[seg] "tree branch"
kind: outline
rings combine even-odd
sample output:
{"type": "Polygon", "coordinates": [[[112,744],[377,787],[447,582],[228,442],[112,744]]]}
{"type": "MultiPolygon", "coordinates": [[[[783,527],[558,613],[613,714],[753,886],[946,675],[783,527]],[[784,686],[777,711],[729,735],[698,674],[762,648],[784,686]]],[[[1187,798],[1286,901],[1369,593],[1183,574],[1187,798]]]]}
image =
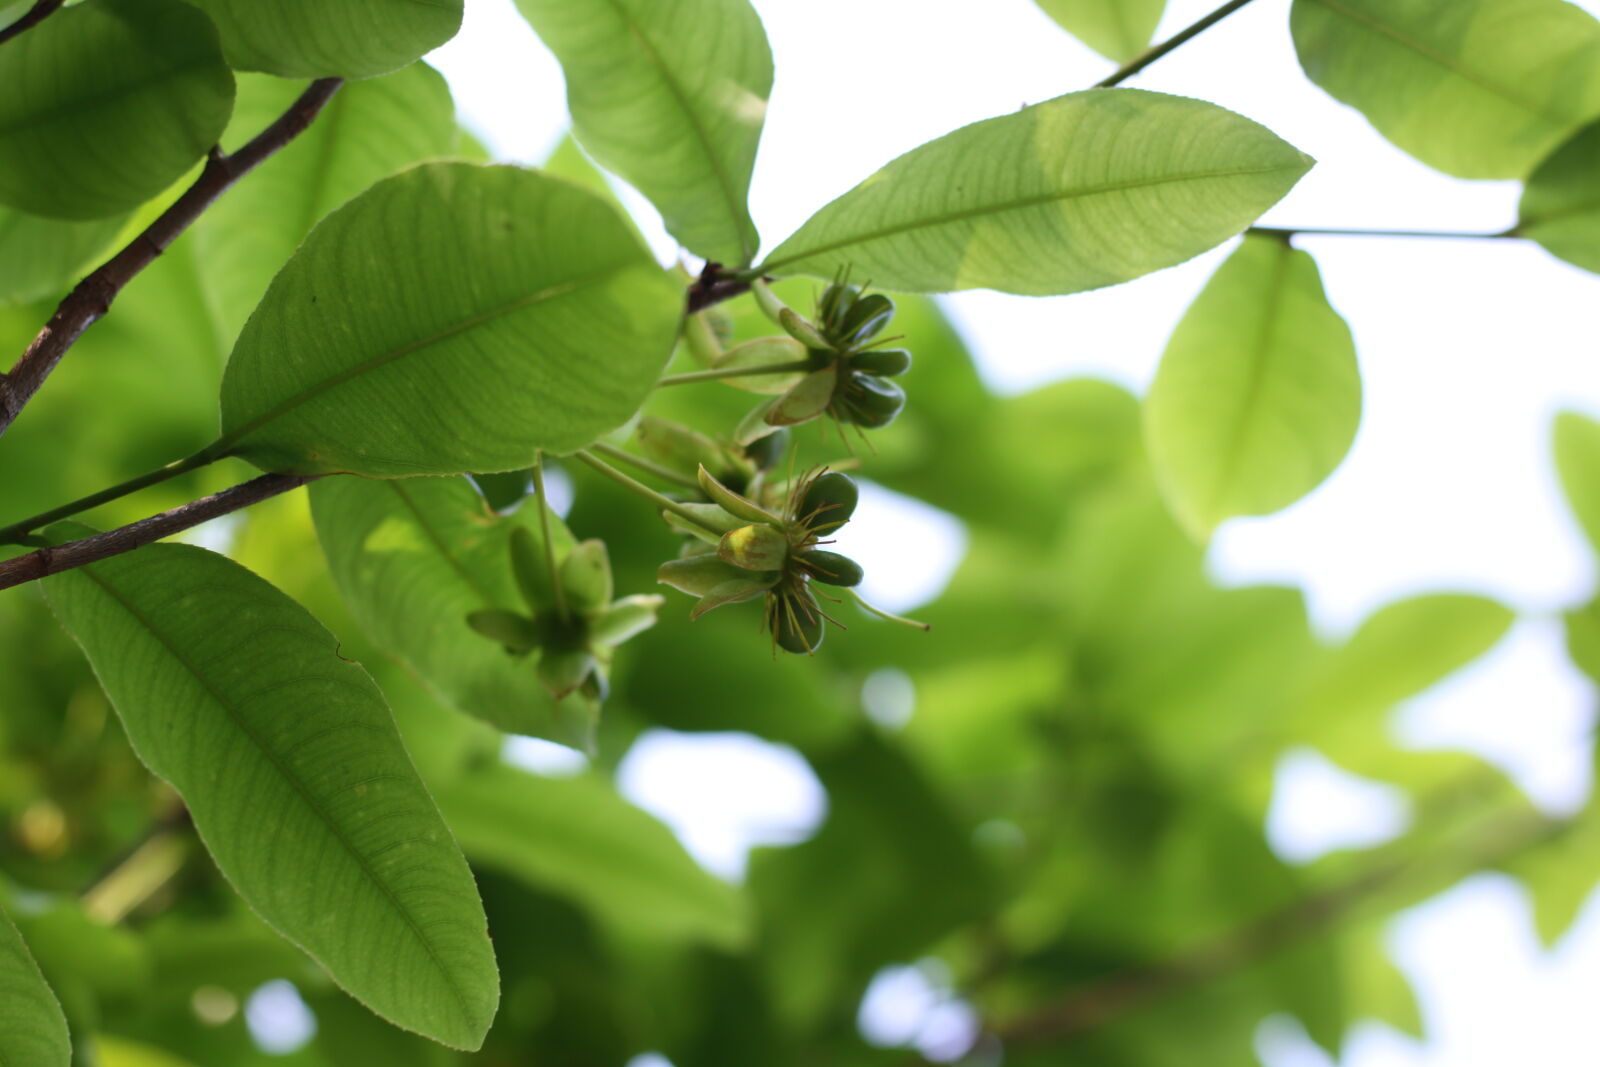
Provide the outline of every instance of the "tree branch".
{"type": "Polygon", "coordinates": [[[1220,7],[1170,38],[1151,47],[1106,78],[1095,84],[1092,88],[1106,88],[1113,87],[1128,79],[1246,5],[1251,0],[1230,0],[1220,7]]]}
{"type": "Polygon", "coordinates": [[[721,263],[707,262],[700,276],[690,286],[687,296],[686,313],[693,314],[748,291],[751,285],[751,279],[744,279],[725,273],[721,263]]]}
{"type": "Polygon", "coordinates": [[[290,142],[309,125],[341,86],[343,79],[329,78],[315,81],[286,112],[237,152],[230,155],[213,148],[197,181],[155,221],[105,264],[83,279],[65,299],[7,376],[0,377],[0,436],[5,431],[71,347],[93,323],[105,315],[119,292],[150,264],[237,180],[290,142]]]}
{"type": "Polygon", "coordinates": [[[11,24],[0,30],[0,44],[7,42],[40,23],[63,6],[64,0],[37,0],[33,7],[11,24]]]}
{"type": "Polygon", "coordinates": [[[47,547],[0,563],[0,590],[36,580],[135,549],[213,519],[302,486],[320,476],[268,474],[159,514],[113,530],[57,546],[47,547]]]}
{"type": "Polygon", "coordinates": [[[1278,237],[1285,239],[1303,235],[1314,236],[1376,237],[1401,238],[1487,240],[1522,239],[1516,228],[1503,231],[1490,232],[1409,230],[1322,228],[1306,228],[1250,227],[1247,233],[1278,237]]]}

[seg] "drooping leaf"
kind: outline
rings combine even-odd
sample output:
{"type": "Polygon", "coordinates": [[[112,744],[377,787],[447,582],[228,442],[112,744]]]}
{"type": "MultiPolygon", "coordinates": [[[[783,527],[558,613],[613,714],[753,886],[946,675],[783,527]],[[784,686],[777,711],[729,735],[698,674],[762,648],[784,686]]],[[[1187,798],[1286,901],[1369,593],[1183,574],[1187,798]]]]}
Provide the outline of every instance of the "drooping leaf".
{"type": "Polygon", "coordinates": [[[1266,129],[1234,113],[1201,101],[1136,90],[1114,89],[1075,93],[970,125],[909,152],[818,212],[768,257],[760,272],[830,277],[845,269],[887,290],[927,293],[981,287],[1028,295],[1069,293],[1115,284],[1182,262],[1240,232],[1288,191],[1313,162],[1266,129]]]}
{"type": "Polygon", "coordinates": [[[235,69],[264,72],[290,78],[315,78],[333,76],[357,79],[388,73],[416,60],[456,35],[461,23],[464,0],[275,0],[269,4],[251,0],[191,0],[217,23],[228,60],[235,69]]]}
{"type": "Polygon", "coordinates": [[[223,446],[265,469],[306,473],[342,471],[385,477],[509,470],[529,467],[540,449],[558,452],[580,449],[632,416],[669,357],[681,312],[681,288],[649,256],[612,209],[582,189],[517,168],[434,162],[381,182],[321,222],[277,277],[238,340],[222,384],[223,446]]]}
{"type": "MultiPolygon", "coordinates": [[[[441,75],[419,62],[383,77],[348,84],[331,98],[315,122],[208,210],[193,232],[208,289],[230,345],[277,273],[319,219],[375,182],[415,162],[450,154],[456,139],[455,113],[449,90],[441,75]]],[[[287,109],[304,88],[304,83],[260,75],[240,76],[238,98],[224,143],[231,151],[259,133],[287,109]]]]}
{"type": "Polygon", "coordinates": [[[18,931],[5,914],[0,911],[0,1063],[46,1067],[66,1067],[72,1057],[66,1020],[60,1007],[18,931]]]}
{"type": "Polygon", "coordinates": [[[561,0],[518,0],[519,8],[563,65],[576,137],[599,162],[636,186],[661,211],[669,232],[694,254],[729,265],[744,266],[753,260],[760,243],[745,201],[773,78],[772,58],[760,20],[747,0],[596,0],[578,5],[561,0]]]}
{"type": "Polygon", "coordinates": [[[122,229],[126,218],[120,216],[80,221],[49,219],[6,208],[0,208],[0,304],[22,303],[65,295],[70,287],[108,247],[122,229]]]}
{"type": "Polygon", "coordinates": [[[1180,322],[1166,350],[1145,404],[1145,431],[1151,459],[1170,504],[1191,533],[1203,541],[1220,521],[1233,516],[1265,514],[1287,506],[1319,484],[1342,460],[1354,439],[1361,412],[1361,384],[1351,332],[1327,300],[1312,256],[1275,238],[1249,236],[1221,267],[1180,322]]]}
{"type": "Polygon", "coordinates": [[[1428,165],[1461,178],[1521,178],[1581,125],[1600,114],[1600,22],[1575,5],[1559,0],[1295,0],[1290,21],[1300,61],[1310,79],[1337,99],[1358,109],[1384,137],[1428,165]]]}
{"type": "Polygon", "coordinates": [[[1165,9],[1166,0],[1037,0],[1040,7],[1063,28],[1106,57],[1120,63],[1136,58],[1148,46],[1165,9]]]}
{"type": "Polygon", "coordinates": [[[125,212],[152,197],[183,175],[220,137],[232,107],[234,84],[209,20],[180,0],[99,0],[60,11],[0,51],[0,202],[35,214],[72,219],[100,218],[125,212]]]}
{"type": "Polygon", "coordinates": [[[1600,189],[1595,178],[1600,172],[1600,123],[1590,123],[1543,161],[1529,178],[1519,205],[1518,233],[1537,242],[1551,254],[1588,271],[1600,273],[1600,189]]]}
{"type": "MultiPolygon", "coordinates": [[[[330,477],[310,486],[313,518],[335,583],[358,623],[377,645],[409,666],[443,702],[508,732],[542,737],[585,749],[594,728],[590,713],[576,700],[553,701],[538,680],[534,659],[509,655],[504,647],[478,633],[467,620],[470,613],[490,609],[527,614],[512,573],[510,539],[517,529],[532,542],[536,564],[543,566],[543,549],[535,502],[504,518],[491,513],[466,478],[379,481],[330,477]]],[[[573,543],[565,528],[556,522],[552,529],[561,550],[573,543]]]]}
{"type": "Polygon", "coordinates": [[[1554,448],[1555,464],[1570,507],[1581,528],[1596,551],[1600,553],[1600,422],[1585,415],[1569,411],[1558,415],[1554,429],[1554,448]]]}
{"type": "MultiPolygon", "coordinates": [[[[472,876],[408,758],[380,692],[360,666],[340,658],[335,639],[302,608],[246,569],[210,552],[186,546],[154,545],[47,579],[44,591],[58,617],[85,650],[141,759],[182,794],[201,838],[235,889],[266,921],[317,959],[345,989],[390,1021],[456,1047],[477,1048],[494,1014],[499,982],[472,876]]],[[[85,527],[59,526],[60,535],[81,536],[85,527]]]]}
{"type": "Polygon", "coordinates": [[[739,946],[748,935],[749,915],[740,891],[700,868],[666,827],[622,798],[606,778],[592,774],[566,779],[540,778],[501,765],[470,774],[439,793],[439,803],[451,827],[474,862],[503,870],[537,887],[566,896],[618,931],[650,938],[702,941],[730,949],[739,946]]]}

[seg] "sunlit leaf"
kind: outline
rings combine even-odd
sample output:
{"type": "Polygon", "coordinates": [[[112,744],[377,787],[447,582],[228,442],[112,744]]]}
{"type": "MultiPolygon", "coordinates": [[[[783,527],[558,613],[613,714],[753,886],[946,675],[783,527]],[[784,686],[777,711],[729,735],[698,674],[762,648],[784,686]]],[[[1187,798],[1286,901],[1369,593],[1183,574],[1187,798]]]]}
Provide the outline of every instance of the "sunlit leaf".
{"type": "Polygon", "coordinates": [[[681,289],[670,273],[657,266],[612,209],[586,191],[518,168],[439,163],[423,165],[380,183],[322,221],[279,275],[239,338],[221,387],[224,447],[266,469],[302,472],[346,471],[384,477],[522,469],[542,450],[571,451],[626,421],[648,393],[671,350],[681,312],[681,289]]]}
{"type": "Polygon", "coordinates": [[[270,4],[251,0],[191,0],[217,23],[228,60],[235,68],[297,78],[335,76],[360,79],[386,73],[410,63],[453,37],[461,24],[464,0],[274,0],[270,4]]]}
{"type": "Polygon", "coordinates": [[[1290,21],[1301,63],[1310,78],[1337,99],[1358,109],[1391,142],[1430,166],[1462,178],[1520,178],[1585,122],[1600,114],[1600,22],[1579,7],[1560,0],[1295,0],[1290,21]]]}
{"type": "Polygon", "coordinates": [[[0,1063],[43,1067],[66,1067],[72,1056],[66,1022],[60,1007],[17,929],[4,914],[0,912],[0,1063]]]}
{"type": "Polygon", "coordinates": [[[1191,258],[1238,233],[1286,193],[1313,162],[1268,130],[1231,112],[1199,100],[1121,89],[1075,93],[963,128],[905,154],[817,213],[767,257],[761,272],[829,277],[844,269],[885,289],[920,293],[984,287],[1030,295],[1073,292],[1115,284],[1191,258]]]}
{"type": "Polygon", "coordinates": [[[36,214],[78,220],[120,214],[157,194],[183,174],[215,144],[228,120],[233,98],[233,79],[221,55],[215,31],[204,16],[179,0],[100,0],[60,11],[0,50],[0,202],[36,214]]]}
{"type": "MultiPolygon", "coordinates": [[[[266,921],[317,959],[342,986],[389,1020],[456,1047],[477,1048],[495,1012],[498,977],[470,872],[404,751],[382,695],[359,665],[340,659],[336,640],[300,607],[261,579],[221,556],[186,546],[156,545],[55,576],[45,583],[50,606],[88,655],[142,760],[183,795],[197,831],[236,890],[266,921]]],[[[62,536],[84,534],[85,527],[52,527],[62,536]]]]}
{"type": "Polygon", "coordinates": [[[1569,506],[1591,545],[1600,553],[1600,422],[1585,415],[1568,411],[1557,416],[1554,429],[1554,453],[1555,463],[1569,506]]]}
{"type": "Polygon", "coordinates": [[[669,231],[692,253],[730,265],[743,266],[754,258],[759,242],[745,202],[773,78],[772,60],[761,22],[747,0],[595,0],[577,5],[563,0],[518,0],[518,6],[563,64],[576,137],[598,161],[637,187],[661,211],[669,231]]]}
{"type": "Polygon", "coordinates": [[[1543,161],[1528,179],[1519,207],[1518,234],[1535,240],[1551,254],[1584,269],[1600,273],[1600,197],[1596,185],[1596,174],[1600,172],[1600,123],[1588,125],[1543,161]]]}
{"type": "Polygon", "coordinates": [[[1361,386],[1351,332],[1326,299],[1315,261],[1274,237],[1248,237],[1217,272],[1179,324],[1167,348],[1145,404],[1145,430],[1151,458],[1173,510],[1196,537],[1204,540],[1219,522],[1232,516],[1265,514],[1289,505],[1316,486],[1340,463],[1354,439],[1361,412],[1361,386]]]}
{"type": "Polygon", "coordinates": [[[1139,55],[1149,44],[1166,6],[1166,0],[1037,0],[1041,8],[1066,30],[1106,57],[1118,62],[1125,62],[1139,55]]]}

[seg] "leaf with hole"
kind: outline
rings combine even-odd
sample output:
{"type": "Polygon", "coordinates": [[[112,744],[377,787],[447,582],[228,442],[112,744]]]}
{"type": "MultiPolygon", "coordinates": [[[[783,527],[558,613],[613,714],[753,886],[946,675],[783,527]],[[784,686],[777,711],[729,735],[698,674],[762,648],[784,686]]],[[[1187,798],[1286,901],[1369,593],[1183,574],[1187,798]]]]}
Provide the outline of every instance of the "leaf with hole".
{"type": "MultiPolygon", "coordinates": [[[[202,840],[233,887],[268,923],[315,958],[343,988],[391,1022],[457,1048],[477,1049],[496,1011],[499,978],[471,872],[406,754],[383,696],[360,665],[342,658],[333,635],[275,587],[222,556],[189,546],[153,545],[48,578],[43,587],[56,616],[84,649],[141,760],[180,792],[202,840]]],[[[89,531],[65,523],[50,530],[63,540],[89,531]]]]}

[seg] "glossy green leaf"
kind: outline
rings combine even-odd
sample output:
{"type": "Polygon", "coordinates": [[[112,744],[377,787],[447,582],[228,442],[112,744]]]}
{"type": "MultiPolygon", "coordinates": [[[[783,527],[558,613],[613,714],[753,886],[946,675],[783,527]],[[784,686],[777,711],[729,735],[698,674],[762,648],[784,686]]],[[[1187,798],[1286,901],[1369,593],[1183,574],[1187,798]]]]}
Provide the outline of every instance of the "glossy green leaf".
{"type": "Polygon", "coordinates": [[[1569,505],[1581,528],[1596,551],[1600,553],[1600,422],[1583,414],[1569,411],[1560,414],[1554,423],[1554,452],[1555,464],[1569,505]]]}
{"type": "Polygon", "coordinates": [[[1114,284],[1182,262],[1238,233],[1281,198],[1312,165],[1312,160],[1261,126],[1224,109],[1197,100],[1135,90],[1078,92],[962,128],[904,155],[817,213],[768,257],[761,273],[802,273],[828,278],[845,269],[889,291],[930,292],[983,287],[1029,295],[1068,293],[1114,284]]]}
{"type": "Polygon", "coordinates": [[[6,208],[0,208],[0,305],[61,297],[106,251],[127,221],[122,217],[76,221],[45,218],[6,208]]]}
{"type": "Polygon", "coordinates": [[[1120,63],[1136,58],[1149,45],[1166,7],[1166,0],[1037,0],[1040,7],[1063,28],[1106,57],[1120,63]]]}
{"type": "Polygon", "coordinates": [[[739,267],[753,260],[760,243],[745,201],[773,78],[772,59],[760,20],[747,0],[596,0],[576,4],[563,0],[518,0],[518,6],[563,65],[575,134],[595,159],[637,187],[661,212],[669,232],[695,255],[739,267]]]}
{"type": "Polygon", "coordinates": [[[681,313],[682,289],[649,255],[611,208],[586,191],[520,168],[438,163],[421,165],[375,186],[321,222],[275,280],[238,340],[222,384],[223,447],[266,469],[306,473],[344,471],[384,477],[528,468],[540,450],[575,451],[627,420],[649,392],[671,351],[681,313]]]}
{"type": "Polygon", "coordinates": [[[1581,125],[1600,114],[1600,22],[1580,8],[1560,0],[1295,0],[1290,20],[1296,47],[1307,75],[1332,96],[1358,109],[1384,137],[1431,167],[1462,178],[1521,178],[1581,125]]]}
{"type": "Polygon", "coordinates": [[[0,911],[0,1063],[44,1067],[66,1067],[72,1056],[66,1021],[60,1007],[18,931],[4,913],[0,911]]]}
{"type": "Polygon", "coordinates": [[[1540,164],[1528,179],[1519,207],[1517,233],[1537,242],[1553,255],[1588,271],[1600,273],[1600,193],[1595,176],[1600,173],[1600,123],[1592,123],[1574,136],[1540,164]]]}
{"type": "Polygon", "coordinates": [[[275,0],[267,4],[254,0],[191,0],[217,23],[228,60],[236,68],[294,78],[328,77],[366,78],[396,70],[451,39],[460,27],[464,0],[275,0]]]}
{"type": "Polygon", "coordinates": [[[1145,431],[1150,457],[1169,502],[1186,527],[1202,541],[1224,518],[1268,513],[1287,506],[1317,486],[1341,462],[1354,439],[1361,413],[1361,384],[1351,332],[1327,301],[1314,259],[1277,238],[1252,236],[1222,265],[1178,325],[1164,355],[1145,404],[1145,431]]]}
{"type": "MultiPolygon", "coordinates": [[[[143,762],[181,792],[200,836],[235,889],[267,922],[318,960],[335,980],[373,1010],[399,1025],[456,1047],[478,1048],[496,1009],[499,980],[471,874],[407,756],[382,695],[360,666],[339,657],[337,641],[300,607],[266,582],[223,557],[188,546],[154,545],[50,578],[44,588],[57,617],[85,650],[143,762]]],[[[60,535],[82,535],[85,527],[61,526],[60,535]]]]}
{"type": "MultiPolygon", "coordinates": [[[[312,125],[205,212],[192,235],[205,270],[205,284],[230,345],[277,273],[319,219],[375,182],[411,164],[450,154],[457,139],[453,101],[442,76],[419,62],[385,77],[347,84],[335,94],[312,125]]],[[[224,143],[231,151],[258,134],[287,110],[306,84],[262,75],[240,76],[238,98],[224,143]]]]}
{"type": "MultiPolygon", "coordinates": [[[[538,681],[535,656],[515,656],[473,629],[466,617],[486,608],[527,614],[512,571],[510,541],[513,531],[523,530],[541,567],[543,552],[535,501],[504,518],[491,513],[466,478],[379,481],[329,477],[310,486],[313,518],[335,583],[359,625],[378,646],[408,665],[443,702],[508,732],[543,737],[580,748],[588,747],[594,727],[590,712],[575,700],[553,702],[538,681]]],[[[557,522],[553,528],[561,552],[571,546],[571,535],[557,522]]]]}
{"type": "Polygon", "coordinates": [[[215,30],[204,16],[179,0],[98,0],[59,12],[0,50],[0,202],[35,214],[74,219],[101,218],[130,210],[176,181],[216,143],[228,120],[234,93],[233,79],[221,56],[215,30]]]}
{"type": "Polygon", "coordinates": [[[593,773],[566,779],[539,778],[507,767],[492,767],[465,777],[439,793],[440,807],[469,857],[476,863],[500,869],[536,886],[568,897],[617,931],[646,937],[702,941],[728,948],[740,946],[748,934],[749,914],[741,892],[699,867],[667,827],[623,799],[609,781],[593,773]]]}

